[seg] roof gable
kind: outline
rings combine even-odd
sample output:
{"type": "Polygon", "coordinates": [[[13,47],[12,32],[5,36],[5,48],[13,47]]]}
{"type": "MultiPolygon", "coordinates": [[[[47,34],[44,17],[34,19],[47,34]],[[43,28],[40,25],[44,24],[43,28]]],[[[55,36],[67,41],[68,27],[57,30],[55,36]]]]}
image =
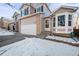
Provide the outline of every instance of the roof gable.
{"type": "Polygon", "coordinates": [[[19,15],[21,15],[17,12],[14,12],[13,16],[12,17],[19,15]]]}
{"type": "Polygon", "coordinates": [[[78,7],[68,6],[61,6],[52,12],[52,15],[58,12],[59,10],[63,9],[67,11],[68,10],[74,12],[78,10],[78,7]]]}
{"type": "Polygon", "coordinates": [[[33,8],[32,4],[31,6],[32,3],[26,3],[22,4],[23,5],[19,8],[21,9],[25,6],[29,6],[33,8]]]}

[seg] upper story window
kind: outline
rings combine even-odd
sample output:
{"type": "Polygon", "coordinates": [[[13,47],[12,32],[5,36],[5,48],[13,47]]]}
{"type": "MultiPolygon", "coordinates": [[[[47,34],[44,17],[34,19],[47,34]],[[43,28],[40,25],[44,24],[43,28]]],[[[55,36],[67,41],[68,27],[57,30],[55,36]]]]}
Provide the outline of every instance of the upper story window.
{"type": "Polygon", "coordinates": [[[34,11],[36,14],[36,9],[34,11]]]}
{"type": "Polygon", "coordinates": [[[68,26],[71,26],[72,22],[72,15],[68,15],[68,26]]]}
{"type": "Polygon", "coordinates": [[[41,6],[41,12],[43,12],[43,6],[41,6]]]}
{"type": "Polygon", "coordinates": [[[26,9],[25,9],[24,13],[25,11],[25,15],[28,15],[29,13],[29,8],[28,8],[26,9]]]}
{"type": "Polygon", "coordinates": [[[21,16],[24,16],[24,10],[21,10],[21,16]]]}
{"type": "Polygon", "coordinates": [[[53,27],[55,27],[55,16],[53,19],[53,27]]]}
{"type": "Polygon", "coordinates": [[[43,6],[39,6],[41,7],[36,8],[36,12],[43,12],[43,6]]]}
{"type": "Polygon", "coordinates": [[[21,18],[22,16],[22,10],[21,12],[21,18]]]}
{"type": "Polygon", "coordinates": [[[17,15],[14,15],[13,18],[16,23],[17,20],[17,15]]]}
{"type": "Polygon", "coordinates": [[[65,15],[60,15],[62,16],[58,16],[58,26],[65,26],[65,15]]]}
{"type": "Polygon", "coordinates": [[[21,11],[21,16],[24,16],[29,14],[29,8],[25,9],[21,11]]]}
{"type": "Polygon", "coordinates": [[[15,21],[17,21],[17,16],[15,16],[15,21]]]}

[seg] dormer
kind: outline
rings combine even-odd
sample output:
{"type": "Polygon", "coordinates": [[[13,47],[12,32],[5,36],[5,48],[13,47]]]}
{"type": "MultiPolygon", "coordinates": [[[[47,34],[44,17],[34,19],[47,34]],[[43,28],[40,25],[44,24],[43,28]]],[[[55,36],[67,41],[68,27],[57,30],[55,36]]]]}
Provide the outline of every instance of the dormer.
{"type": "Polygon", "coordinates": [[[21,13],[21,17],[22,16],[28,15],[34,13],[34,9],[31,5],[31,3],[26,3],[22,5],[20,9],[21,13]]]}
{"type": "Polygon", "coordinates": [[[16,12],[15,11],[12,17],[14,21],[14,22],[18,22],[18,20],[20,17],[20,13],[16,12]]]}
{"type": "Polygon", "coordinates": [[[51,12],[47,4],[45,3],[26,3],[22,5],[20,9],[21,13],[21,16],[29,15],[35,13],[43,12],[45,15],[45,16],[49,16],[51,12]]]}
{"type": "Polygon", "coordinates": [[[51,12],[48,6],[48,4],[44,3],[33,3],[32,5],[35,9],[35,13],[42,12],[46,15],[44,16],[49,16],[51,12]]]}

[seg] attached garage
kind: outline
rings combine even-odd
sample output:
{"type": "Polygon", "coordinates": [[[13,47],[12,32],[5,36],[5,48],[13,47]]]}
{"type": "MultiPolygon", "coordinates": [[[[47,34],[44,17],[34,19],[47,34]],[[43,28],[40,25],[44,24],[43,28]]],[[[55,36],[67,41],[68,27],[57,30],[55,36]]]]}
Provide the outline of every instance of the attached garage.
{"type": "Polygon", "coordinates": [[[36,24],[29,24],[27,25],[21,25],[21,33],[26,34],[32,35],[36,35],[36,24]]]}
{"type": "Polygon", "coordinates": [[[35,35],[42,33],[41,32],[41,21],[42,13],[36,13],[34,14],[22,17],[20,20],[19,25],[20,23],[20,28],[19,26],[20,30],[19,29],[20,33],[24,34],[35,35]]]}

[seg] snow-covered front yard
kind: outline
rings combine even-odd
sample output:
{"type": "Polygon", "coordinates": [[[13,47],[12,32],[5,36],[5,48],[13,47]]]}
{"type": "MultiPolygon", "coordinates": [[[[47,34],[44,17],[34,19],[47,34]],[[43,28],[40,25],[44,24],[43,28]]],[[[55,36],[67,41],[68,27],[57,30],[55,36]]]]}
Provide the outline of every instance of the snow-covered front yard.
{"type": "Polygon", "coordinates": [[[71,38],[69,38],[57,36],[47,36],[46,38],[52,39],[65,41],[68,42],[76,42],[71,38]]]}
{"type": "Polygon", "coordinates": [[[14,35],[14,32],[11,32],[7,30],[3,29],[0,28],[0,36],[12,35],[14,35]]]}
{"type": "Polygon", "coordinates": [[[63,55],[67,56],[71,55],[72,56],[78,55],[79,53],[79,47],[72,46],[61,43],[59,43],[51,41],[41,39],[37,38],[30,38],[26,37],[26,39],[12,44],[5,46],[0,48],[0,55],[6,55],[4,56],[12,55],[10,56],[15,55],[24,55],[37,56],[37,55],[42,56],[40,55],[47,56],[52,56],[50,55],[54,56],[58,56],[57,55],[59,56],[60,55],[64,56],[63,55]]]}
{"type": "MultiPolygon", "coordinates": [[[[55,41],[50,41],[38,38],[33,37],[31,38],[26,37],[25,39],[11,44],[1,47],[0,48],[0,55],[3,55],[8,56],[8,55],[12,56],[15,55],[13,56],[18,55],[18,56],[22,55],[20,56],[24,55],[29,56],[27,55],[32,56],[38,56],[36,55],[41,56],[41,55],[44,56],[52,56],[50,55],[55,56],[63,55],[61,56],[65,55],[65,56],[69,55],[67,56],[71,55],[72,56],[79,55],[79,47],[77,47],[69,45],[63,43],[53,42],[55,41]]],[[[45,38],[50,38],[54,39],[67,41],[69,42],[73,42],[75,41],[70,38],[67,38],[55,36],[48,36],[45,38]]],[[[4,29],[0,29],[0,36],[13,35],[14,35],[14,32],[11,32],[4,29]]]]}

